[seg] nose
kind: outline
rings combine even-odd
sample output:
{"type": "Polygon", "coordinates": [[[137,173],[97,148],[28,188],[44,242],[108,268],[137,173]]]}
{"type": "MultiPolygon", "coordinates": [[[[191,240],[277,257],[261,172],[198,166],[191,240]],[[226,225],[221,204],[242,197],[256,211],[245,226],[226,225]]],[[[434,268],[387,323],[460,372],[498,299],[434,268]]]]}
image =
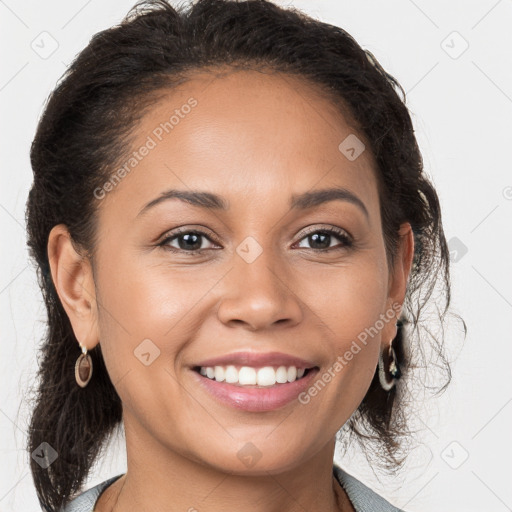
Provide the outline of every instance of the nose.
{"type": "Polygon", "coordinates": [[[295,292],[290,272],[286,272],[273,255],[271,250],[265,249],[255,261],[249,263],[234,253],[234,261],[232,269],[225,278],[224,291],[217,313],[219,320],[229,326],[242,325],[247,329],[253,331],[274,328],[278,325],[290,327],[301,322],[303,315],[302,302],[295,292]]]}

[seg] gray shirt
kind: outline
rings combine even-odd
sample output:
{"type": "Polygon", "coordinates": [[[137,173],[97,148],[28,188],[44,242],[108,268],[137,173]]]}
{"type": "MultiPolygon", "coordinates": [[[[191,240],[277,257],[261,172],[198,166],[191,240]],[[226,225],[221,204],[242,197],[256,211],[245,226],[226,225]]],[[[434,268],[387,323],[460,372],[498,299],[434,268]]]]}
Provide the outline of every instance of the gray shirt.
{"type": "MultiPolygon", "coordinates": [[[[356,512],[406,512],[401,509],[395,507],[374,491],[335,464],[333,466],[333,473],[347,494],[356,512]]],[[[103,491],[124,474],[119,474],[85,491],[81,494],[70,501],[60,512],[93,512],[95,504],[103,491]]]]}

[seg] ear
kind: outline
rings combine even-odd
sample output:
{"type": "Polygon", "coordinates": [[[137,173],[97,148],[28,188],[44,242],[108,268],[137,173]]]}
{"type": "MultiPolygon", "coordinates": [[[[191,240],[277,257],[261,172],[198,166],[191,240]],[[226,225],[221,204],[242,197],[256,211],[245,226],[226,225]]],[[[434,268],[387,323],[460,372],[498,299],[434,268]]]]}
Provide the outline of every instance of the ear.
{"type": "Polygon", "coordinates": [[[67,228],[63,223],[53,227],[50,233],[47,247],[52,279],[58,295],[71,323],[76,339],[90,351],[99,341],[95,290],[92,269],[89,260],[76,251],[67,228]]]}
{"type": "Polygon", "coordinates": [[[386,323],[382,331],[382,340],[381,338],[382,349],[387,348],[390,341],[396,336],[397,330],[396,324],[401,312],[407,289],[407,284],[411,269],[414,255],[414,241],[413,230],[409,222],[401,224],[398,234],[399,234],[399,239],[397,251],[393,267],[390,269],[388,285],[388,296],[386,304],[386,312],[390,311],[394,311],[396,316],[386,323]]]}

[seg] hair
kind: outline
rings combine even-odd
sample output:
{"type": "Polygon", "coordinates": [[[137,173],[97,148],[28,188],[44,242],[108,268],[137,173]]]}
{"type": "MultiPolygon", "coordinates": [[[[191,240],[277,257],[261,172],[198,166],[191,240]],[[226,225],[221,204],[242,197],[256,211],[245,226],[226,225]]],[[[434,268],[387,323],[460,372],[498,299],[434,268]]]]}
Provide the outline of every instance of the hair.
{"type": "Polygon", "coordinates": [[[78,54],[49,97],[37,127],[30,154],[34,180],[27,200],[26,219],[30,256],[34,261],[48,316],[47,329],[39,353],[40,359],[29,429],[28,448],[30,454],[45,441],[59,454],[46,469],[30,458],[31,470],[40,503],[49,511],[65,505],[81,488],[101,450],[122,422],[122,404],[105,368],[100,344],[90,351],[95,372],[86,389],[76,385],[74,367],[81,350],[51,278],[47,249],[49,234],[54,225],[65,223],[78,251],[92,259],[96,245],[98,202],[92,192],[105,183],[130,149],[131,137],[141,116],[162,94],[189,80],[195,71],[223,69],[264,69],[298,78],[322,91],[339,111],[348,115],[375,157],[383,235],[389,262],[397,253],[400,223],[410,222],[414,234],[415,254],[394,347],[403,376],[389,392],[380,387],[377,369],[362,403],[343,427],[350,437],[355,436],[367,457],[390,471],[400,468],[406,457],[402,455],[404,442],[410,435],[407,419],[408,403],[407,385],[426,348],[432,349],[448,381],[440,388],[442,392],[451,379],[450,366],[444,354],[444,338],[420,328],[438,285],[442,291],[436,299],[436,320],[442,325],[450,303],[449,255],[442,225],[439,199],[425,171],[401,85],[342,28],[312,19],[295,8],[281,8],[266,0],[199,0],[191,5],[174,8],[163,0],[136,3],[120,24],[94,35],[85,49],[78,54]]]}

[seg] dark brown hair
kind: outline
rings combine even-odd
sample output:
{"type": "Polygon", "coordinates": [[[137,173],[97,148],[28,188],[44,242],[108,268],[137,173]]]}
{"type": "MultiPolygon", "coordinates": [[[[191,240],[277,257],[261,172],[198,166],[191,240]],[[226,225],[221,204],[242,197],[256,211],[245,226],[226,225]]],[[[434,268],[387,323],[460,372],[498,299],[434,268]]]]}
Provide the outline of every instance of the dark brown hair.
{"type": "MultiPolygon", "coordinates": [[[[48,327],[41,349],[28,446],[30,454],[45,441],[59,454],[56,460],[45,470],[30,457],[31,469],[39,501],[49,510],[61,507],[80,490],[96,458],[122,421],[122,404],[106,370],[99,343],[91,352],[95,372],[87,388],[80,388],[74,378],[74,364],[81,350],[56,292],[50,272],[47,250],[49,231],[60,222],[67,226],[75,244],[86,256],[94,256],[97,206],[93,191],[103,185],[129,151],[132,129],[159,92],[183,83],[194,71],[216,67],[265,69],[296,76],[324,91],[335,107],[346,114],[369,145],[378,167],[379,200],[387,254],[391,262],[397,248],[399,224],[410,221],[415,237],[415,256],[402,315],[394,345],[403,376],[388,393],[380,387],[377,370],[365,398],[343,429],[346,434],[354,435],[372,461],[389,469],[397,468],[405,461],[400,447],[409,434],[406,416],[414,401],[406,387],[428,346],[436,354],[438,367],[447,377],[446,386],[450,379],[450,368],[443,351],[443,336],[421,328],[424,309],[436,300],[436,320],[442,325],[450,302],[449,255],[442,225],[438,196],[426,175],[401,85],[343,29],[310,18],[296,9],[283,9],[265,0],[200,0],[191,5],[175,9],[162,0],[138,3],[120,24],[96,34],[70,66],[50,96],[36,130],[30,153],[34,179],[29,195],[26,214],[29,252],[34,260],[48,315],[48,327]]],[[[428,316],[429,328],[434,317],[428,316]]]]}

